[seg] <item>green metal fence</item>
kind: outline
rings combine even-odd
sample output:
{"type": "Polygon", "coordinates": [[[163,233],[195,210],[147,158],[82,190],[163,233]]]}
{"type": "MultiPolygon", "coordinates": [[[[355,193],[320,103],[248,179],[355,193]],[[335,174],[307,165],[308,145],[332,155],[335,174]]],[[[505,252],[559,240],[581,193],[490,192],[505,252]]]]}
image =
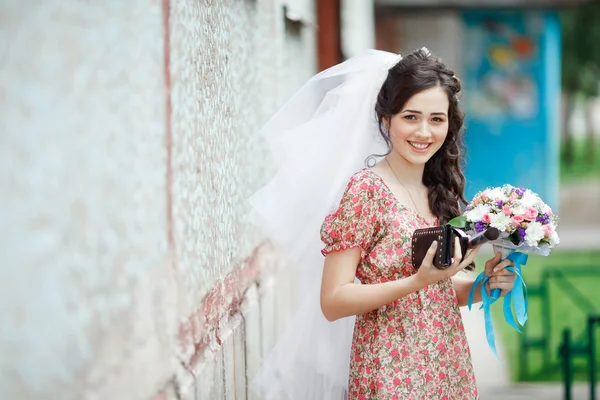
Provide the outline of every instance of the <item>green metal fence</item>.
{"type": "Polygon", "coordinates": [[[573,368],[573,359],[576,357],[582,357],[586,359],[588,365],[589,397],[590,400],[596,400],[596,379],[597,363],[595,351],[595,328],[600,325],[600,314],[589,316],[587,321],[586,338],[582,341],[573,341],[571,334],[571,330],[567,328],[563,330],[563,340],[559,349],[559,354],[562,361],[562,366],[564,389],[564,400],[571,400],[572,396],[573,368]]]}
{"type": "MultiPolygon", "coordinates": [[[[584,318],[588,315],[600,314],[600,305],[595,304],[589,299],[571,282],[570,278],[600,277],[600,268],[591,267],[573,267],[557,269],[548,269],[543,271],[538,285],[528,285],[528,294],[530,298],[536,298],[540,299],[542,329],[540,334],[532,335],[526,325],[520,338],[520,349],[519,356],[520,360],[519,380],[523,381],[531,379],[533,375],[529,363],[529,356],[531,351],[542,351],[542,364],[540,372],[545,373],[561,370],[561,359],[552,360],[555,349],[551,341],[551,333],[553,329],[564,329],[560,321],[552,321],[550,296],[567,296],[575,305],[584,318]]],[[[575,333],[577,337],[573,338],[573,332],[569,331],[571,342],[578,343],[584,342],[589,332],[583,329],[575,333]]],[[[586,321],[582,318],[582,329],[586,321]]]]}

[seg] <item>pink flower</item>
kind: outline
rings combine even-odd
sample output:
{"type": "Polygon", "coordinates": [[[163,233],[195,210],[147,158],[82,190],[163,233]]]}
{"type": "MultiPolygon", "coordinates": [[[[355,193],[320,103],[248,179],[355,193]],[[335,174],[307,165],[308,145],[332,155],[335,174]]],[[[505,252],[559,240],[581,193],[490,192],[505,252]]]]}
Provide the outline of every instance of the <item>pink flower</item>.
{"type": "Polygon", "coordinates": [[[528,207],[526,210],[524,217],[526,220],[530,221],[534,221],[538,215],[538,211],[532,207],[528,207]]]}
{"type": "Polygon", "coordinates": [[[517,215],[511,218],[511,224],[516,227],[519,227],[524,220],[523,216],[519,215],[517,215]]]}
{"type": "Polygon", "coordinates": [[[506,205],[504,205],[503,210],[504,214],[507,215],[507,216],[512,214],[512,210],[511,210],[510,206],[506,205]]]}
{"type": "Polygon", "coordinates": [[[491,222],[490,216],[489,213],[487,213],[483,215],[481,221],[482,222],[486,224],[490,224],[491,222]]]}
{"type": "Polygon", "coordinates": [[[489,190],[484,190],[481,195],[481,198],[484,200],[489,198],[489,190]]]}
{"type": "Polygon", "coordinates": [[[509,202],[511,202],[517,199],[518,198],[518,194],[517,193],[513,191],[510,197],[509,198],[509,202]]]}
{"type": "Polygon", "coordinates": [[[550,225],[545,225],[544,228],[544,232],[546,237],[548,237],[552,234],[554,230],[552,226],[550,225]]]}

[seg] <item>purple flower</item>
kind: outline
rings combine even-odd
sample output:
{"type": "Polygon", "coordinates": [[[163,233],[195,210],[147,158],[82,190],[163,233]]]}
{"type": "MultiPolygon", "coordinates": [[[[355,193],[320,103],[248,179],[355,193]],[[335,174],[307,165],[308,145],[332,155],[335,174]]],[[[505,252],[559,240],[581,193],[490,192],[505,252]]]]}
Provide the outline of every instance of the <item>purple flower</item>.
{"type": "Polygon", "coordinates": [[[547,214],[539,214],[537,218],[536,217],[536,221],[541,223],[544,224],[548,224],[550,221],[550,216],[547,214]]]}
{"type": "Polygon", "coordinates": [[[525,230],[524,228],[520,228],[516,231],[518,231],[519,237],[521,242],[524,241],[526,234],[525,230]]]}
{"type": "Polygon", "coordinates": [[[485,224],[481,222],[477,222],[475,225],[475,229],[477,232],[481,232],[485,230],[485,224]]]}
{"type": "Polygon", "coordinates": [[[524,194],[526,189],[522,188],[517,188],[515,191],[521,198],[524,194]]]}
{"type": "Polygon", "coordinates": [[[498,208],[502,209],[500,208],[502,208],[504,204],[503,205],[503,201],[499,200],[496,204],[498,208]]]}

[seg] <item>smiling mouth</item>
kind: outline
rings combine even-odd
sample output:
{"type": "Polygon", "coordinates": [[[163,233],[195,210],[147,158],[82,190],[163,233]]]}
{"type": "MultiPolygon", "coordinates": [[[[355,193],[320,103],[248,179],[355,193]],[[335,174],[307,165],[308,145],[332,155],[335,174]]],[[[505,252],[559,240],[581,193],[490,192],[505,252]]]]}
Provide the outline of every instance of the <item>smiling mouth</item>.
{"type": "Polygon", "coordinates": [[[418,150],[424,150],[431,146],[431,143],[422,143],[410,142],[411,141],[407,142],[414,148],[418,150]]]}

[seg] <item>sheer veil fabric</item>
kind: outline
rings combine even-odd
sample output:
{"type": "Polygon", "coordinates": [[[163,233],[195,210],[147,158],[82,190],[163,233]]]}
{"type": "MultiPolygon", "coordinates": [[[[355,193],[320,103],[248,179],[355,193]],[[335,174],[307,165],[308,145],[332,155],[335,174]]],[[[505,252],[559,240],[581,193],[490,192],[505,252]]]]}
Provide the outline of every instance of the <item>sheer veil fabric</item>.
{"type": "Polygon", "coordinates": [[[324,258],[321,254],[320,228],[325,216],[336,208],[351,176],[364,167],[368,156],[386,154],[387,148],[380,136],[374,108],[377,96],[390,68],[400,60],[400,55],[381,51],[369,50],[362,54],[315,75],[279,110],[261,130],[260,135],[268,144],[276,164],[276,171],[273,177],[249,199],[252,210],[252,221],[264,232],[302,277],[299,305],[288,327],[264,362],[251,384],[251,389],[263,400],[342,400],[347,396],[350,355],[355,317],[349,317],[333,322],[327,321],[321,311],[319,293],[324,258]]]}

